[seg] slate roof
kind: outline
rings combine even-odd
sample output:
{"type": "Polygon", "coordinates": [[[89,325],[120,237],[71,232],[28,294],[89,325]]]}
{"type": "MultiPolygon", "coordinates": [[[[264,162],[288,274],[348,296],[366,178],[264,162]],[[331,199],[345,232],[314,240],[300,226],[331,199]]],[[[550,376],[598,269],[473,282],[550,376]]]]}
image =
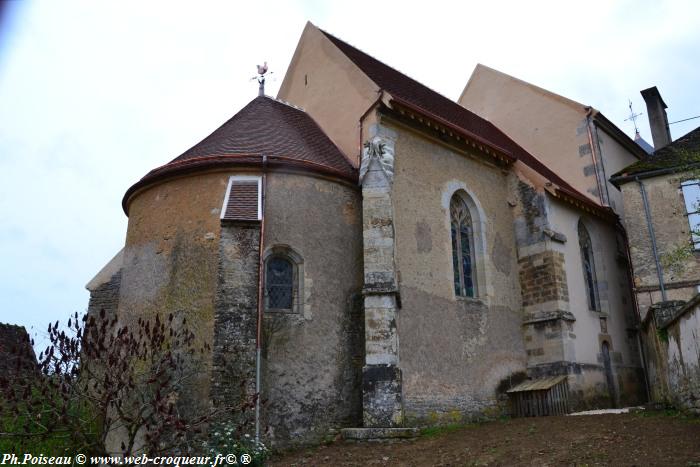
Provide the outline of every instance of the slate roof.
{"type": "Polygon", "coordinates": [[[570,195],[575,197],[586,203],[596,203],[576,189],[523,148],[492,123],[440,94],[332,35],[324,31],[320,31],[376,84],[391,95],[419,108],[427,114],[446,121],[498,149],[527,165],[560,187],[570,195]]]}
{"type": "Polygon", "coordinates": [[[645,140],[641,137],[641,135],[637,132],[635,135],[634,142],[638,145],[644,150],[647,155],[651,154],[654,152],[654,148],[645,140]]]}
{"type": "Polygon", "coordinates": [[[670,171],[684,168],[689,165],[700,164],[700,126],[677,140],[658,150],[643,159],[628,166],[612,176],[613,180],[621,181],[623,177],[640,176],[654,172],[667,170],[670,171]]]}
{"type": "Polygon", "coordinates": [[[128,200],[137,189],[166,176],[219,166],[233,165],[246,166],[261,166],[265,155],[265,165],[269,167],[288,167],[330,175],[357,182],[357,171],[339,149],[308,114],[300,109],[267,96],[258,96],[206,138],[167,164],[151,171],[127,191],[122,203],[126,213],[128,200]]]}

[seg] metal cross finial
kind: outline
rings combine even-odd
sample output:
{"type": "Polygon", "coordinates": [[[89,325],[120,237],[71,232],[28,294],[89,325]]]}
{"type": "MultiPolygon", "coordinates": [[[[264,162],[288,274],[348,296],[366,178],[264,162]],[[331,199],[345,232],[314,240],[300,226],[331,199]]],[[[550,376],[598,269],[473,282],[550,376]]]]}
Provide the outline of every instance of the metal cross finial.
{"type": "Polygon", "coordinates": [[[634,113],[631,100],[630,99],[629,104],[630,114],[628,118],[623,121],[632,121],[634,126],[635,131],[635,135],[639,134],[639,131],[636,122],[637,117],[641,116],[643,114],[641,113],[634,113]]]}

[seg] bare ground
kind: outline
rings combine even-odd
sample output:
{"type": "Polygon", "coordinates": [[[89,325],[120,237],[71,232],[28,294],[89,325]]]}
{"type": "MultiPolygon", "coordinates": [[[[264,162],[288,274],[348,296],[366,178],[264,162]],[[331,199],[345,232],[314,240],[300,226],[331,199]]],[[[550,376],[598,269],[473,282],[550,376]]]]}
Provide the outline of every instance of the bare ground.
{"type": "Polygon", "coordinates": [[[700,466],[700,419],[667,412],[643,412],[626,414],[508,419],[463,426],[454,426],[425,430],[419,438],[413,440],[390,442],[349,442],[338,440],[328,445],[280,454],[272,458],[269,465],[274,466],[443,466],[700,466]]]}

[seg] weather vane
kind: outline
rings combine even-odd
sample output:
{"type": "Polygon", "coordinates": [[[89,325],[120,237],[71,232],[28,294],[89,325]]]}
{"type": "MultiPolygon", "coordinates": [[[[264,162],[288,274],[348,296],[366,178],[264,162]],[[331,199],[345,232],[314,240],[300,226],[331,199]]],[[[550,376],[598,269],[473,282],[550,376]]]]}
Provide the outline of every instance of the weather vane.
{"type": "Polygon", "coordinates": [[[636,124],[637,117],[641,116],[643,114],[641,113],[634,113],[631,100],[629,100],[629,104],[628,106],[630,110],[630,114],[628,118],[623,121],[632,121],[634,126],[635,131],[635,135],[639,134],[639,132],[638,128],[636,124]]]}
{"type": "MultiPolygon", "coordinates": [[[[266,60],[263,65],[257,65],[257,75],[250,79],[252,80],[257,79],[259,86],[259,96],[264,96],[265,94],[264,89],[266,77],[268,70],[268,66],[266,60]]],[[[274,72],[270,72],[271,75],[274,72]]]]}

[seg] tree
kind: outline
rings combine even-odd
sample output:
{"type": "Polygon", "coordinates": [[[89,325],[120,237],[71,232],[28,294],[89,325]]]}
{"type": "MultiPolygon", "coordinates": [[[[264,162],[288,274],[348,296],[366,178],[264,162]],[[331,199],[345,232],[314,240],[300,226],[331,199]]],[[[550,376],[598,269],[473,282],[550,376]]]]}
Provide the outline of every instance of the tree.
{"type": "Polygon", "coordinates": [[[209,344],[197,346],[194,334],[189,330],[185,319],[176,325],[172,314],[162,321],[158,314],[153,320],[138,318],[135,323],[122,324],[116,316],[109,318],[102,309],[98,316],[85,316],[80,320],[77,313],[68,320],[66,329],[59,329],[58,321],[48,327],[50,345],[38,356],[40,374],[20,373],[11,378],[0,376],[4,429],[2,435],[17,450],[26,450],[26,446],[36,446],[38,442],[56,451],[107,453],[110,444],[117,443],[122,454],[129,455],[141,450],[150,454],[194,451],[197,436],[215,416],[250,409],[255,401],[247,401],[239,406],[207,410],[196,416],[184,414],[178,402],[179,393],[198,371],[191,362],[208,354],[209,344]]]}

